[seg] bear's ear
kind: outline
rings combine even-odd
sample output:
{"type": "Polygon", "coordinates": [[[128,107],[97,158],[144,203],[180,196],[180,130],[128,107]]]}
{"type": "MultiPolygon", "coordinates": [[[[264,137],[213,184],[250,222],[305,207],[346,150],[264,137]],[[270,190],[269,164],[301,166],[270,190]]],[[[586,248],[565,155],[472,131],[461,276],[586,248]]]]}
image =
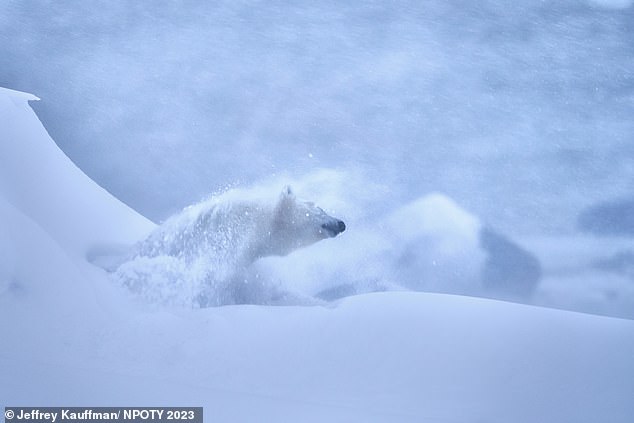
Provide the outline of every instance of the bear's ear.
{"type": "Polygon", "coordinates": [[[295,202],[295,197],[291,190],[290,186],[285,186],[281,194],[278,202],[275,209],[275,221],[278,223],[283,222],[287,222],[291,219],[290,214],[294,208],[295,202]]]}
{"type": "Polygon", "coordinates": [[[282,193],[282,197],[292,197],[293,195],[292,189],[291,189],[290,185],[287,185],[283,188],[282,193]]]}

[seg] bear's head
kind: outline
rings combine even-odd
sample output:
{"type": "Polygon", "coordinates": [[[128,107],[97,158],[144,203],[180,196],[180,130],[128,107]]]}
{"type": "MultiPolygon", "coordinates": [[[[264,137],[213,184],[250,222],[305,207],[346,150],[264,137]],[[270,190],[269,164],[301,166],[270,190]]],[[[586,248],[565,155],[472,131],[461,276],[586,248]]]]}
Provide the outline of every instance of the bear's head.
{"type": "Polygon", "coordinates": [[[299,248],[310,245],[326,238],[335,237],[346,229],[345,222],[330,216],[311,202],[304,202],[297,199],[289,187],[285,187],[274,209],[274,215],[267,247],[267,253],[271,255],[286,255],[299,248]]]}

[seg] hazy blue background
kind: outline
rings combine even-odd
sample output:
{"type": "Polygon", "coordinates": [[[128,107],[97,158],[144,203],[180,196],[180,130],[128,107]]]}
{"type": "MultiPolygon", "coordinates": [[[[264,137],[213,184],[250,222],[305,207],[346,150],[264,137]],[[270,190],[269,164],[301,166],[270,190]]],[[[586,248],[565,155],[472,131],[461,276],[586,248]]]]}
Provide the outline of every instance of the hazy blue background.
{"type": "Polygon", "coordinates": [[[634,12],[630,1],[577,1],[428,0],[384,2],[202,1],[5,1],[0,2],[0,86],[32,92],[44,100],[33,105],[58,144],[89,176],[145,215],[157,221],[227,184],[246,184],[282,171],[298,175],[320,167],[355,168],[371,181],[382,180],[394,188],[376,208],[378,213],[432,190],[445,192],[471,211],[510,234],[570,232],[579,209],[598,201],[631,195],[634,178],[634,12]]]}

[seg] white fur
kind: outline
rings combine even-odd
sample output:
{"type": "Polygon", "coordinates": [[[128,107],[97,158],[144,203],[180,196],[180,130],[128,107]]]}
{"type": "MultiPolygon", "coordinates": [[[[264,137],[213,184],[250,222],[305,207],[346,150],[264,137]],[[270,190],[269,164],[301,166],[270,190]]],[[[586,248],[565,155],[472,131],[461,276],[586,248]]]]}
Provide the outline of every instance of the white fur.
{"type": "Polygon", "coordinates": [[[169,219],[137,246],[131,259],[121,265],[115,273],[115,277],[132,290],[151,300],[164,297],[167,302],[191,304],[195,306],[217,305],[241,302],[239,284],[244,283],[243,272],[252,263],[262,257],[287,254],[297,249],[335,235],[328,228],[340,222],[311,203],[299,201],[292,193],[289,188],[285,188],[282,194],[274,201],[242,191],[234,190],[187,208],[169,219]]]}

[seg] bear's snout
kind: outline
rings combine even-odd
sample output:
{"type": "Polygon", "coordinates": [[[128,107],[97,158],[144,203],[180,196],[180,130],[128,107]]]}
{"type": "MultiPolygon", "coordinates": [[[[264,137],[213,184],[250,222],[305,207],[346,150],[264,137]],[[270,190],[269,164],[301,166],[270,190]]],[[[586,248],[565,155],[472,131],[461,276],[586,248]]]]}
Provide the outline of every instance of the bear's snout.
{"type": "Polygon", "coordinates": [[[345,231],[346,227],[345,223],[343,221],[336,219],[332,221],[327,223],[322,224],[321,226],[322,228],[327,230],[329,235],[332,237],[334,237],[340,233],[344,231],[345,231]]]}
{"type": "Polygon", "coordinates": [[[346,227],[345,223],[343,221],[339,220],[338,223],[339,233],[345,231],[346,227]]]}

